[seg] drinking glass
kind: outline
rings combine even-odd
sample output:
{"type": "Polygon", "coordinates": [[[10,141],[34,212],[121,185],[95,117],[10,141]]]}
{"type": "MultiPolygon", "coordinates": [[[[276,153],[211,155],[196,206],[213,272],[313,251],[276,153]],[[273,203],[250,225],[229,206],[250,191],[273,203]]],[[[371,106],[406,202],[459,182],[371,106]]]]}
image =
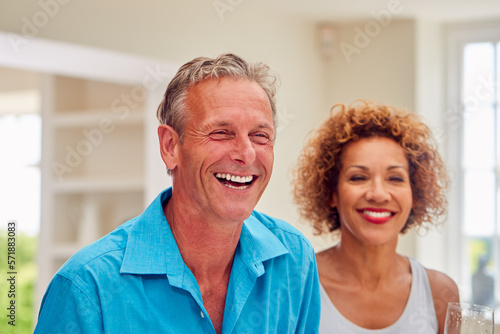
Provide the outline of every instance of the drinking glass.
{"type": "Polygon", "coordinates": [[[494,312],[493,308],[476,304],[458,303],[449,303],[448,306],[444,331],[445,334],[492,334],[494,325],[494,312]]]}

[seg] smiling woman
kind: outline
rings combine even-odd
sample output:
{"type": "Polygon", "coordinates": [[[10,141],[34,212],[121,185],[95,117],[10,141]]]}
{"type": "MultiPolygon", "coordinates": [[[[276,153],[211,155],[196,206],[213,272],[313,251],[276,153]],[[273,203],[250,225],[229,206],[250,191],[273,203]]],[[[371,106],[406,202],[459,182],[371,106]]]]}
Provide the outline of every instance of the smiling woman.
{"type": "Polygon", "coordinates": [[[398,235],[405,225],[412,207],[412,196],[407,158],[403,149],[396,141],[388,138],[375,136],[377,137],[362,138],[345,146],[341,158],[342,164],[338,178],[337,190],[332,195],[330,206],[337,209],[342,230],[342,239],[345,246],[348,237],[354,237],[357,241],[372,245],[383,244],[397,239],[398,235]]]}
{"type": "Polygon", "coordinates": [[[414,205],[405,229],[412,225],[437,224],[443,219],[446,212],[446,190],[448,179],[443,162],[434,144],[429,128],[418,119],[416,115],[400,111],[389,106],[379,106],[361,101],[349,108],[342,105],[335,106],[332,110],[333,116],[328,119],[310,139],[308,144],[301,154],[295,173],[294,194],[301,215],[312,223],[317,233],[334,231],[340,228],[336,210],[329,205],[334,190],[336,189],[341,166],[342,151],[348,144],[361,138],[378,137],[392,138],[404,148],[408,161],[414,205]]]}
{"type": "Polygon", "coordinates": [[[364,333],[371,329],[383,334],[407,332],[443,333],[447,302],[458,301],[457,285],[445,274],[425,268],[415,260],[396,254],[398,236],[411,228],[438,223],[446,211],[445,191],[448,181],[442,160],[433,144],[430,129],[414,115],[392,107],[360,101],[350,106],[337,105],[332,110],[332,114],[312,137],[302,152],[294,174],[294,197],[301,215],[310,221],[318,234],[337,233],[341,241],[333,247],[317,254],[318,269],[322,286],[322,313],[320,333],[328,333],[334,330],[349,334],[364,333]]]}

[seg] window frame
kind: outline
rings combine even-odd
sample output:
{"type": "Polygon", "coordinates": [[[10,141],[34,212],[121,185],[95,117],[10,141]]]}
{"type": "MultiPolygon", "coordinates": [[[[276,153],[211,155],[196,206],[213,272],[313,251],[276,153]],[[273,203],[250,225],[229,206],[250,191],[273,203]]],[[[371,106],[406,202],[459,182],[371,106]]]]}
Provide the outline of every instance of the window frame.
{"type": "MultiPolygon", "coordinates": [[[[464,110],[461,104],[463,81],[463,75],[462,71],[464,63],[463,52],[465,45],[472,43],[491,42],[496,44],[500,42],[500,22],[487,22],[485,23],[462,24],[449,25],[445,31],[447,43],[446,50],[446,99],[446,110],[444,115],[447,132],[447,154],[452,184],[449,200],[449,209],[447,229],[447,236],[448,244],[447,249],[448,267],[452,276],[457,278],[462,301],[468,301],[471,297],[471,281],[468,277],[466,261],[467,257],[466,236],[462,233],[464,224],[464,198],[463,194],[465,173],[461,165],[463,150],[464,110]]],[[[492,252],[498,255],[494,259],[498,264],[500,252],[499,246],[494,241],[492,252]]],[[[496,301],[499,300],[500,285],[496,284],[496,301]]],[[[498,282],[500,273],[497,268],[495,274],[495,282],[498,282]]],[[[500,133],[500,127],[497,127],[496,142],[500,133]]],[[[498,209],[495,215],[498,225],[498,209]]],[[[497,241],[499,235],[495,235],[493,240],[497,241]]],[[[494,200],[498,202],[498,197],[494,200]]]]}

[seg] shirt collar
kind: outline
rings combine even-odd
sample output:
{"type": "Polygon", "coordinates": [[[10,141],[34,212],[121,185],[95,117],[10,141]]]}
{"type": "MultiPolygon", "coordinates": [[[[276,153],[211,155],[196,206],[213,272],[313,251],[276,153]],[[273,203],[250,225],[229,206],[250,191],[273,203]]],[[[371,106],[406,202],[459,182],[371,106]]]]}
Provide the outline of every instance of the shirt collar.
{"type": "Polygon", "coordinates": [[[158,195],[156,198],[142,214],[136,218],[130,229],[120,273],[143,274],[167,274],[167,262],[169,262],[169,266],[174,266],[173,270],[181,268],[175,268],[179,261],[172,261],[171,257],[181,256],[163,211],[163,203],[166,203],[172,194],[172,188],[168,188],[158,195]],[[168,260],[167,255],[170,257],[168,260]]]}
{"type": "MultiPolygon", "coordinates": [[[[171,187],[159,194],[146,210],[139,216],[135,220],[131,227],[120,272],[134,274],[167,274],[171,278],[184,274],[185,265],[163,211],[163,206],[173,194],[171,187]]],[[[249,269],[259,276],[265,272],[262,262],[289,252],[278,238],[252,214],[243,224],[239,242],[236,252],[249,269]]]]}
{"type": "Polygon", "coordinates": [[[244,221],[241,233],[238,247],[236,251],[246,265],[258,276],[262,275],[264,272],[263,262],[265,261],[282,255],[288,253],[288,251],[278,238],[260,221],[252,214],[248,219],[244,221]]]}

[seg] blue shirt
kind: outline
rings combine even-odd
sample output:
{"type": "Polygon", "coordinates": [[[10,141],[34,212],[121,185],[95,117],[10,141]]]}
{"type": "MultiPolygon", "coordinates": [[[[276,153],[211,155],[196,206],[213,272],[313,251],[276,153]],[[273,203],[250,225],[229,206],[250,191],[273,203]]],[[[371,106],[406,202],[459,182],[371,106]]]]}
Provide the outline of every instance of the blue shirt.
{"type": "MultiPolygon", "coordinates": [[[[216,333],[204,306],[199,287],[192,272],[184,263],[163,211],[163,205],[171,196],[171,187],[158,196],[143,214],[127,222],[108,235],[79,251],[63,265],[53,279],[43,299],[35,332],[39,334],[64,333],[76,334],[81,333],[178,333],[182,334],[205,333],[216,333]]],[[[222,329],[222,333],[317,333],[320,313],[319,283],[313,248],[303,235],[289,224],[254,211],[243,224],[239,242],[236,249],[227,294],[222,329]]]]}

